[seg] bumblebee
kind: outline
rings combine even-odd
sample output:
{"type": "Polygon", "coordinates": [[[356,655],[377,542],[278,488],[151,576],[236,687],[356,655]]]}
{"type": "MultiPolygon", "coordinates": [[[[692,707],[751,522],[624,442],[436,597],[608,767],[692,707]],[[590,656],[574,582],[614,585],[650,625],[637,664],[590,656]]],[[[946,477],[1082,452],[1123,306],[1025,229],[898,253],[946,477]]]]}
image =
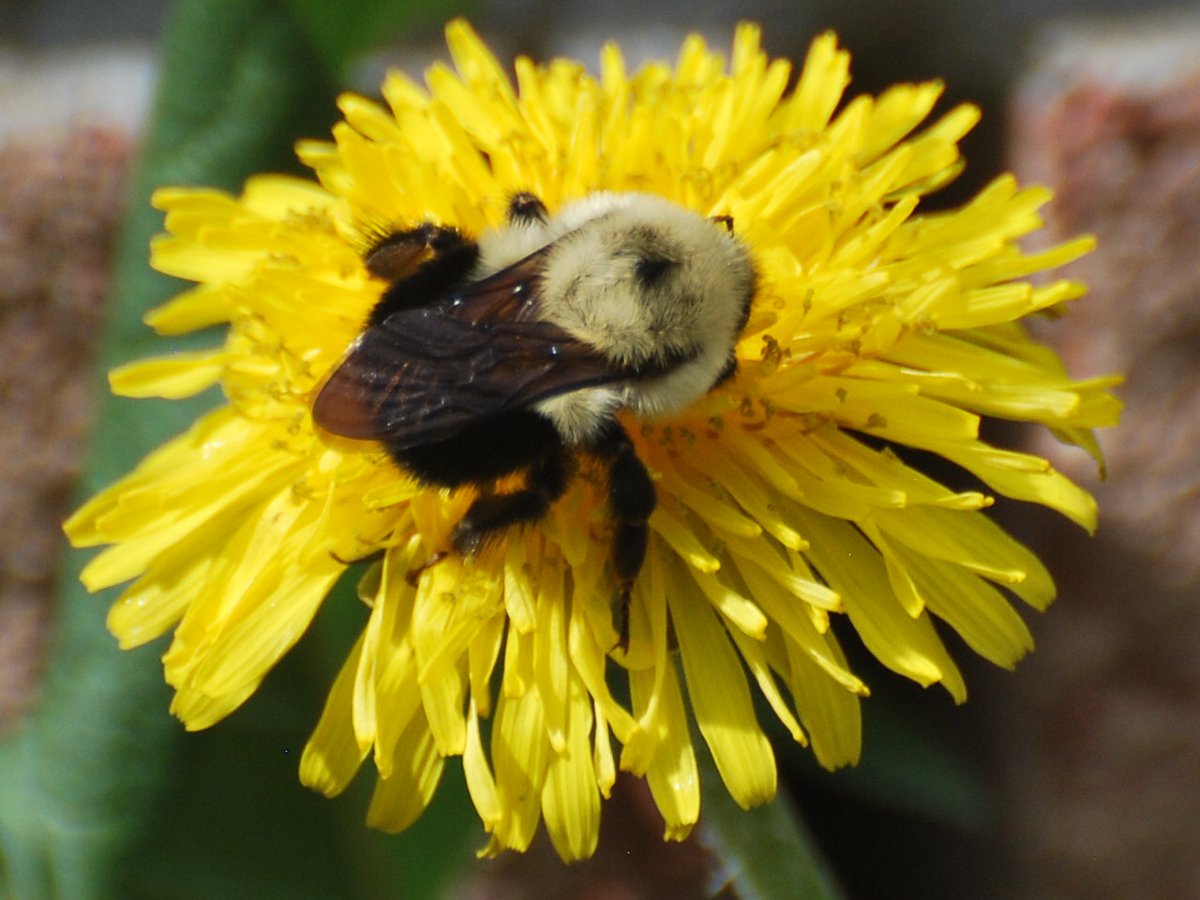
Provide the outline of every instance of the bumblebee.
{"type": "Polygon", "coordinates": [[[380,442],[397,464],[423,483],[450,488],[473,485],[481,492],[451,533],[452,550],[467,555],[507,528],[541,519],[571,483],[578,454],[588,454],[606,467],[613,530],[611,563],[618,630],[626,641],[628,598],[645,556],[649,518],[657,502],[654,485],[617,415],[623,411],[649,417],[678,413],[735,373],[734,346],[746,324],[757,278],[748,248],[732,232],[732,220],[710,220],[659,197],[640,193],[596,193],[571,204],[552,216],[537,197],[524,192],[511,198],[505,225],[471,240],[454,228],[433,224],[388,233],[375,241],[365,256],[366,270],[388,284],[361,333],[321,387],[312,410],[315,423],[331,435],[380,442]],[[497,493],[497,480],[523,475],[521,488],[497,493]]]}

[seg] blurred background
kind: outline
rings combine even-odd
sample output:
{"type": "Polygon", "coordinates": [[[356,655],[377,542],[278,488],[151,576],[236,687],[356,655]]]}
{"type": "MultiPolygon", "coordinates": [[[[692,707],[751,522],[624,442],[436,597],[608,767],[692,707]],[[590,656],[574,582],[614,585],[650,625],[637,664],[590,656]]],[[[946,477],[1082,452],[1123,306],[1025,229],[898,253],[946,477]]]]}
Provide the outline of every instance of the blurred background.
{"type": "MultiPolygon", "coordinates": [[[[385,68],[396,65],[416,76],[445,54],[441,27],[451,15],[466,14],[501,59],[568,55],[594,66],[602,43],[617,40],[632,68],[649,57],[673,59],[685,34],[699,30],[717,48],[728,48],[736,21],[758,21],[768,53],[801,61],[814,34],[833,28],[853,55],[851,96],[903,81],[945,80],[944,110],[963,100],[982,106],[984,119],[963,144],[969,168],[931,204],[956,205],[1004,169],[1057,189],[1047,239],[1088,231],[1100,235],[1100,250],[1070,271],[1093,288],[1066,321],[1044,326],[1077,378],[1125,371],[1128,413],[1121,427],[1101,437],[1110,469],[1103,484],[1089,462],[1024,433],[995,437],[1032,446],[1099,495],[1101,534],[1092,540],[1037,510],[997,504],[1003,524],[1041,553],[1061,585],[1058,603],[1030,622],[1040,648],[1013,673],[995,671],[949,640],[974,692],[965,708],[896,680],[861,652],[853,661],[874,691],[866,705],[866,755],[854,772],[821,773],[802,750],[779,754],[795,805],[850,898],[1200,898],[1200,469],[1200,275],[1193,246],[1200,229],[1200,6],[1116,0],[833,2],[507,0],[426,4],[395,1],[396,15],[350,10],[327,22],[357,48],[335,72],[336,86],[373,95],[385,68]]],[[[69,509],[101,383],[94,366],[114,251],[154,95],[161,41],[173,6],[153,0],[4,0],[0,8],[0,421],[0,741],[16,741],[48,695],[45,678],[56,669],[61,520],[69,509]]],[[[170,747],[145,829],[130,851],[136,875],[121,875],[124,897],[703,897],[721,892],[720,867],[699,844],[661,845],[658,820],[636,784],[623,782],[604,812],[603,853],[594,861],[565,870],[543,840],[526,856],[470,862],[483,837],[472,817],[455,818],[465,803],[457,772],[444,778],[448,809],[399,838],[366,833],[363,791],[331,802],[309,796],[294,778],[298,754],[322,703],[310,671],[345,648],[301,647],[248,706],[212,732],[183,737],[167,715],[164,689],[142,725],[170,747]],[[451,868],[421,881],[428,854],[457,847],[451,868]]],[[[336,116],[331,91],[313,88],[311,107],[291,137],[325,137],[336,116]]],[[[0,846],[0,896],[21,846],[10,834],[0,846]]],[[[298,0],[282,5],[317,27],[329,4],[298,0]]],[[[25,801],[0,768],[0,810],[25,801]]],[[[137,662],[154,680],[158,654],[147,649],[137,662]]],[[[59,885],[49,896],[94,896],[59,885]]]]}
{"type": "MultiPolygon", "coordinates": [[[[896,81],[945,80],[948,103],[970,100],[984,107],[985,119],[966,144],[971,164],[960,194],[985,181],[1004,163],[1006,116],[1014,87],[1029,65],[1048,26],[1066,19],[1117,17],[1127,20],[1187,6],[1146,0],[967,0],[883,0],[788,2],[784,0],[694,0],[685,4],[671,0],[515,0],[450,4],[392,3],[383,6],[407,6],[416,12],[403,38],[382,39],[387,46],[347,72],[348,87],[373,92],[383,65],[398,65],[418,75],[430,61],[444,57],[441,24],[451,14],[466,14],[502,59],[523,53],[539,60],[562,54],[593,63],[603,42],[617,39],[632,64],[651,58],[673,58],[684,35],[694,31],[705,35],[713,46],[728,46],[734,24],[745,19],[762,24],[765,46],[770,54],[801,60],[813,35],[833,28],[854,55],[854,89],[873,93],[896,81]]],[[[78,0],[6,0],[0,8],[0,40],[11,49],[75,54],[115,45],[149,52],[154,47],[171,5],[153,0],[112,0],[101,5],[78,0]]]]}

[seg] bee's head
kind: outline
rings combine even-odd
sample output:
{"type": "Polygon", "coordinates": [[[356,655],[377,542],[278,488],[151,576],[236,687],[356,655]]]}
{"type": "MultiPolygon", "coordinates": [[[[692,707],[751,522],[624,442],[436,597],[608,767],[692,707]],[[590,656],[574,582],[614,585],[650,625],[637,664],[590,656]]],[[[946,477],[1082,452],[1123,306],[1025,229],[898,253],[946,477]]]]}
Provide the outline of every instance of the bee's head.
{"type": "Polygon", "coordinates": [[[543,315],[624,366],[662,368],[678,361],[709,357],[718,371],[726,365],[746,318],[755,287],[755,274],[748,250],[723,223],[711,221],[659,197],[637,193],[588,197],[584,211],[563,210],[563,221],[574,227],[556,243],[542,276],[543,315]]]}

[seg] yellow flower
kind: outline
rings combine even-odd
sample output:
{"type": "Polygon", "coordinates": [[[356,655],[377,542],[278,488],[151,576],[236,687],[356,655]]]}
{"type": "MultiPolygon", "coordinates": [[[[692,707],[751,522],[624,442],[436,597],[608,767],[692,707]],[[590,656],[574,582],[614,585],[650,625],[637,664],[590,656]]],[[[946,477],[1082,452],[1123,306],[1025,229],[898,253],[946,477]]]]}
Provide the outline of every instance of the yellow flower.
{"type": "Polygon", "coordinates": [[[108,619],[123,648],[175,631],[164,664],[176,714],[193,730],[210,726],[239,706],[303,632],[350,561],[383,551],[358,586],[370,614],[302,758],[302,781],[331,796],[345,787],[370,754],[378,776],[368,821],[385,830],[406,828],[431,800],[448,756],[462,756],[468,789],[491,841],[484,852],[527,848],[541,820],[565,860],[594,852],[601,804],[620,768],[646,778],[672,840],[685,837],[699,817],[700,789],[687,705],[731,795],[746,808],[775,794],[776,763],[751,701],[757,690],[792,735],[830,769],[859,758],[864,682],[850,670],[829,623],[843,615],[882,664],[922,685],[941,684],[960,702],[967,688],[934,628],[935,617],[993,663],[1010,668],[1033,644],[1008,595],[1041,610],[1055,593],[1046,568],[981,512],[997,494],[1048,505],[1091,530],[1094,501],[1041,458],[990,446],[978,437],[982,417],[1037,422],[1097,453],[1090,429],[1115,423],[1114,379],[1072,381],[1053,352],[1031,339],[1017,320],[1080,296],[1080,284],[1023,280],[1090,250],[1087,237],[1031,255],[1018,248],[1049,195],[1001,176],[958,211],[918,215],[920,197],[951,180],[963,165],[956,145],[979,115],[962,105],[918,132],[942,90],[938,84],[905,85],[843,103],[849,60],[831,34],[816,38],[790,95],[788,62],[766,59],[756,27],[739,27],[729,63],[691,36],[673,67],[656,62],[630,76],[615,45],[603,49],[599,79],[574,61],[516,62],[516,86],[466,23],[446,29],[456,71],[435,64],[423,87],[395,72],[382,85],[387,106],[345,95],[333,142],[298,147],[321,184],[271,175],[252,179],[237,199],[212,190],[162,189],[154,196],[169,233],[153,242],[152,265],[198,285],[150,314],[148,324],[168,335],[228,322],[222,347],[132,364],[111,373],[113,390],[127,396],[183,397],[219,383],[229,400],[79,510],[65,527],[75,545],[109,544],[82,574],[93,591],[131,580],[108,619]],[[415,484],[382,452],[323,444],[311,422],[313,392],[355,338],[383,288],[363,267],[364,233],[431,220],[473,235],[500,223],[513,192],[533,191],[552,209],[596,190],[655,192],[705,216],[730,214],[761,275],[750,321],[737,348],[740,374],[673,419],[627,423],[659,495],[645,565],[633,589],[627,649],[620,648],[610,604],[604,489],[580,477],[538,526],[513,530],[468,561],[451,555],[428,567],[472,497],[415,484]],[[975,476],[980,490],[952,491],[904,462],[907,447],[940,455],[975,476]]]}

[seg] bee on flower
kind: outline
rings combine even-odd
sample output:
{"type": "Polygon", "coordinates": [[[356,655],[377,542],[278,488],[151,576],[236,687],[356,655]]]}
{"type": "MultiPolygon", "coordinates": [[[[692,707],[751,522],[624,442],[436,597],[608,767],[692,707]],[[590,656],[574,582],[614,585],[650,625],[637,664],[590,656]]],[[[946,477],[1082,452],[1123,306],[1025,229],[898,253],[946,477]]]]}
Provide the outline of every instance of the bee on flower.
{"type": "Polygon", "coordinates": [[[190,729],[208,728],[236,709],[305,631],[329,590],[358,560],[366,619],[300,762],[303,782],[330,796],[344,789],[370,755],[377,777],[368,822],[393,831],[413,823],[434,795],[447,757],[459,756],[492,852],[527,848],[542,821],[564,860],[594,853],[602,803],[620,769],[645,778],[672,840],[686,838],[701,813],[695,739],[703,739],[732,798],[747,808],[775,795],[776,759],[755,712],[753,694],[829,769],[858,760],[865,684],[850,668],[830,624],[842,616],[886,668],[963,701],[967,687],[933,626],[938,619],[987,660],[1011,668],[1033,643],[1013,600],[1042,610],[1055,596],[1047,569],[983,513],[997,495],[1048,505],[1090,530],[1097,514],[1091,497],[1041,459],[980,440],[984,418],[1040,423],[1099,457],[1091,429],[1116,423],[1115,378],[1076,381],[1020,321],[1082,295],[1079,283],[1025,280],[1089,251],[1088,237],[1030,254],[1017,242],[1038,227],[1048,192],[1000,176],[960,210],[923,215],[918,204],[962,169],[957,144],[979,117],[966,105],[926,124],[941,87],[909,84],[844,101],[850,59],[829,34],[816,38],[791,93],[789,63],[766,58],[753,25],[738,28],[729,63],[691,36],[673,67],[655,62],[630,75],[616,46],[604,48],[598,79],[574,61],[515,61],[516,83],[461,20],[446,29],[455,69],[435,64],[422,86],[395,72],[382,85],[385,106],[348,94],[331,142],[302,142],[297,149],[318,180],[257,176],[237,198],[213,190],[159,189],[167,232],[152,244],[154,267],[197,284],[147,317],[165,335],[227,322],[226,340],[211,350],[134,363],[112,372],[112,389],[127,396],[182,398],[219,383],[228,401],[77,511],[65,528],[77,546],[106,545],[82,574],[93,591],[128,582],[108,620],[123,648],[174,632],[164,663],[176,714],[190,729]],[[978,490],[954,491],[905,463],[908,449],[937,454],[974,476],[978,490]]]}

